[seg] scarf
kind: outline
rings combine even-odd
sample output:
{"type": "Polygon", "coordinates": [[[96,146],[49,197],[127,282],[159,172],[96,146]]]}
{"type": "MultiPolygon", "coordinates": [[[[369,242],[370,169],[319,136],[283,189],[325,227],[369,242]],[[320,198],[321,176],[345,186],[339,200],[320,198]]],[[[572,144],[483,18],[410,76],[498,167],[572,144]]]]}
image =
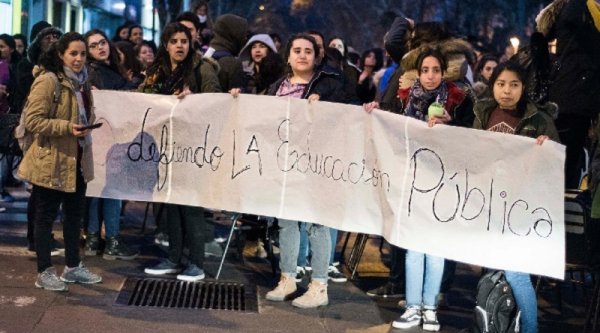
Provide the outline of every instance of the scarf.
{"type": "MultiPolygon", "coordinates": [[[[72,91],[76,97],[78,109],[78,124],[85,125],[89,124],[82,94],[83,87],[87,80],[88,76],[87,70],[87,66],[84,66],[81,72],[76,73],[66,66],[63,66],[63,70],[67,79],[70,81],[72,91]]],[[[83,138],[79,138],[79,145],[82,147],[92,144],[90,133],[83,138]]]]}
{"type": "Polygon", "coordinates": [[[437,102],[445,106],[448,98],[448,87],[446,81],[443,80],[439,87],[430,91],[424,89],[417,79],[410,90],[406,108],[405,115],[414,118],[425,121],[428,113],[427,110],[430,104],[437,102]]]}
{"type": "Polygon", "coordinates": [[[591,15],[595,26],[598,31],[600,31],[600,3],[594,0],[588,0],[587,2],[587,6],[589,11],[591,15]]]}
{"type": "Polygon", "coordinates": [[[148,93],[168,95],[172,95],[183,90],[184,85],[183,81],[185,73],[184,74],[184,69],[182,64],[178,64],[173,72],[169,76],[165,77],[164,72],[159,68],[152,74],[149,75],[144,83],[142,90],[143,92],[148,93]]]}

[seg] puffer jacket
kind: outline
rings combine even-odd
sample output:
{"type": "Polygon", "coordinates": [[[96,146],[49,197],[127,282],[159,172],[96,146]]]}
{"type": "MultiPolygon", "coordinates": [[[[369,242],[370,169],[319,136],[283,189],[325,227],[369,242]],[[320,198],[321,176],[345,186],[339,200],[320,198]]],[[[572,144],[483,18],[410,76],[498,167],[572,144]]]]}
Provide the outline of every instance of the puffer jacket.
{"type": "MultiPolygon", "coordinates": [[[[18,176],[38,186],[64,192],[76,192],[76,172],[79,147],[78,139],[72,135],[71,124],[79,123],[77,98],[73,92],[71,82],[61,72],[57,76],[62,87],[54,119],[48,119],[55,92],[55,80],[49,73],[41,72],[36,66],[35,73],[36,78],[32,86],[28,99],[25,120],[25,126],[28,131],[34,134],[34,141],[25,154],[18,170],[18,176]]],[[[92,180],[94,176],[92,150],[91,145],[86,145],[83,149],[80,161],[83,178],[86,183],[92,180]]],[[[88,102],[87,118],[91,124],[95,121],[92,97],[88,83],[86,84],[83,93],[88,102]]]]}
{"type": "MultiPolygon", "coordinates": [[[[522,119],[520,120],[515,129],[515,134],[528,137],[535,138],[541,135],[545,135],[555,142],[560,142],[559,136],[551,116],[542,111],[532,103],[528,103],[522,119]]],[[[489,120],[491,114],[498,106],[497,102],[493,99],[485,99],[477,102],[474,107],[475,121],[474,119],[473,128],[478,129],[485,129],[489,120]]]]}

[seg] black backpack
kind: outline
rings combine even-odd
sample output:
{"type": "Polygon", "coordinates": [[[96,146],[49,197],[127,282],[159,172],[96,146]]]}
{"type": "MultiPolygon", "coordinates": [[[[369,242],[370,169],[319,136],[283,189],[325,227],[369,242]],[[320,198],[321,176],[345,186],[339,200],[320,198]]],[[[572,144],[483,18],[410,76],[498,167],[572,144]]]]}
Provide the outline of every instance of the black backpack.
{"type": "Polygon", "coordinates": [[[519,332],[519,320],[520,314],[510,286],[506,280],[503,271],[492,271],[485,274],[478,282],[476,298],[476,306],[474,316],[473,333],[508,333],[519,332]]]}

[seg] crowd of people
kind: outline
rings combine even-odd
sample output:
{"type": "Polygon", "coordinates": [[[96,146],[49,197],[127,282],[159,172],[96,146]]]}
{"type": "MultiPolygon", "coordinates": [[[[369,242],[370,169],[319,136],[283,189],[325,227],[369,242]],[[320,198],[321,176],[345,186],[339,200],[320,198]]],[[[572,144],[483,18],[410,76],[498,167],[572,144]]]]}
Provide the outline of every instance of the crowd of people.
{"type": "MultiPolygon", "coordinates": [[[[84,266],[80,253],[81,229],[85,236],[84,255],[101,255],[106,260],[133,260],[139,253],[120,238],[122,200],[85,197],[86,183],[93,179],[91,129],[95,119],[91,89],[118,90],[177,96],[202,93],[256,94],[360,105],[369,113],[376,108],[428,122],[428,126],[458,126],[532,137],[541,145],[546,139],[566,144],[566,188],[579,188],[584,150],[600,106],[600,67],[600,5],[598,1],[555,0],[537,17],[538,31],[532,35],[530,44],[508,59],[484,52],[449,32],[441,22],[417,22],[399,15],[384,37],[384,47],[366,50],[360,55],[339,36],[325,37],[324,32],[310,30],[290,37],[284,47],[278,34],[252,30],[245,18],[228,13],[211,20],[206,2],[198,1],[190,12],[184,12],[163,28],[158,46],[144,38],[142,26],[131,24],[120,26],[112,39],[100,28],[85,33],[63,32],[44,21],[34,24],[30,36],[0,34],[0,114],[24,112],[24,125],[36,138],[24,153],[15,178],[12,171],[19,159],[7,153],[0,156],[0,201],[15,200],[4,188],[25,181],[31,186],[27,215],[29,249],[37,254],[37,287],[57,291],[68,290],[67,283],[97,284],[103,279],[84,266]],[[61,252],[51,229],[61,209],[66,267],[59,277],[50,256],[61,252]],[[556,39],[557,51],[550,55],[548,45],[556,39]]],[[[291,304],[302,309],[328,305],[327,282],[346,282],[336,256],[337,230],[315,223],[278,219],[281,280],[266,296],[267,301],[285,301],[298,293],[296,284],[309,274],[311,281],[307,291],[291,304]]],[[[391,246],[391,269],[388,283],[366,293],[373,297],[405,297],[405,310],[391,325],[403,330],[420,325],[427,331],[440,331],[437,310],[452,283],[456,263],[439,257],[391,246]]],[[[154,212],[159,222],[157,242],[168,246],[167,257],[144,271],[150,275],[177,274],[177,279],[194,282],[205,278],[203,264],[207,245],[215,241],[215,229],[203,207],[155,203],[154,212]],[[190,249],[185,261],[184,248],[190,249]]],[[[537,300],[529,275],[521,272],[504,272],[519,307],[521,333],[537,332],[537,300]]],[[[263,257],[262,242],[259,238],[258,254],[263,257]]]]}

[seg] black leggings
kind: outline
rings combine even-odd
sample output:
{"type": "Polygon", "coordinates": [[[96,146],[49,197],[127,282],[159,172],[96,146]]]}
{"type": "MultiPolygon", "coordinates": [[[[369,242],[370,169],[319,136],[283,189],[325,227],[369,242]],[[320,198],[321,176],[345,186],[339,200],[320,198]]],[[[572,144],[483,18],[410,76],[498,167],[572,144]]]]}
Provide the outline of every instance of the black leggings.
{"type": "Polygon", "coordinates": [[[51,251],[52,245],[51,236],[53,223],[58,213],[58,210],[62,202],[64,218],[63,232],[65,247],[65,259],[67,267],[74,267],[78,266],[80,261],[79,252],[79,245],[81,222],[86,186],[81,174],[78,171],[77,180],[76,192],[72,193],[50,189],[35,185],[33,187],[30,202],[34,207],[33,211],[35,248],[36,247],[38,272],[42,272],[47,268],[52,266],[51,259],[51,251]]]}

